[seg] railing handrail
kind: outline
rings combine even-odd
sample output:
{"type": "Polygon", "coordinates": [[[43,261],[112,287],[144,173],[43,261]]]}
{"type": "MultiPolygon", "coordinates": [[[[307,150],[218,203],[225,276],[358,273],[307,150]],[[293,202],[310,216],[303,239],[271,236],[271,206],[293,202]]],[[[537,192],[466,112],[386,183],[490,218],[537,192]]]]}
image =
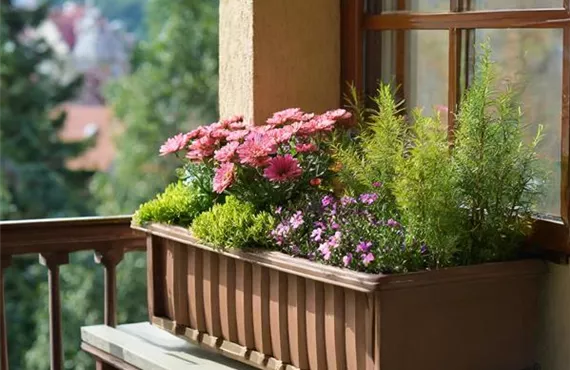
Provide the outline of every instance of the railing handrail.
{"type": "Polygon", "coordinates": [[[0,368],[8,369],[8,349],[4,305],[4,270],[9,267],[13,256],[27,254],[39,254],[40,263],[47,267],[49,291],[50,350],[51,370],[63,370],[63,362],[59,276],[59,266],[69,263],[69,253],[91,250],[95,252],[95,260],[104,266],[104,320],[106,325],[116,327],[116,266],[123,258],[125,252],[146,249],[145,234],[130,228],[132,216],[68,218],[0,221],[0,344],[0,368]]]}
{"type": "Polygon", "coordinates": [[[104,248],[105,249],[116,248],[118,244],[127,250],[144,249],[144,234],[130,229],[131,215],[124,216],[100,217],[66,218],[32,220],[0,221],[0,252],[2,256],[9,256],[36,253],[71,252],[104,248]]]}

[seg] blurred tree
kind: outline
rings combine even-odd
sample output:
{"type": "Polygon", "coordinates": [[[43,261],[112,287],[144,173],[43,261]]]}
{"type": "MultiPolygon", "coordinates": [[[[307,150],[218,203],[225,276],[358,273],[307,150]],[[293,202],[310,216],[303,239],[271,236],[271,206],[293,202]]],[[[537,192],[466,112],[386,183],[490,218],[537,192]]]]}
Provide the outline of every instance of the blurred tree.
{"type": "Polygon", "coordinates": [[[110,172],[97,174],[92,184],[93,191],[98,200],[98,213],[103,214],[131,213],[143,202],[149,199],[174,179],[176,161],[158,156],[158,148],[166,138],[180,131],[187,130],[217,116],[217,49],[218,1],[182,0],[178,1],[150,0],[147,6],[149,41],[142,41],[137,50],[137,64],[133,74],[110,86],[106,94],[116,116],[121,123],[121,134],[116,138],[117,154],[113,168],[110,172]]]}
{"type": "Polygon", "coordinates": [[[81,77],[69,82],[62,81],[50,73],[56,69],[59,62],[45,40],[33,37],[28,31],[38,25],[46,17],[48,8],[44,5],[34,10],[26,10],[13,7],[8,2],[2,4],[0,31],[0,93],[2,97],[0,104],[0,145],[2,149],[2,157],[0,161],[0,171],[2,178],[2,204],[8,201],[8,206],[0,208],[0,218],[36,218],[83,215],[90,213],[87,186],[93,172],[69,170],[65,161],[81,154],[93,141],[63,142],[59,136],[67,115],[57,107],[71,99],[81,85],[81,77]]]}
{"type": "MultiPolygon", "coordinates": [[[[40,218],[85,215],[91,212],[87,184],[93,173],[88,171],[73,171],[67,168],[66,161],[81,154],[93,141],[63,142],[59,135],[67,116],[58,107],[73,97],[82,82],[80,78],[69,81],[60,81],[52,72],[58,68],[59,63],[53,51],[43,39],[35,38],[31,30],[36,27],[45,19],[48,9],[46,5],[33,9],[16,8],[8,1],[3,1],[0,10],[0,118],[0,146],[1,150],[0,167],[0,219],[40,218]]],[[[34,317],[38,308],[47,306],[38,302],[47,302],[47,297],[38,294],[41,288],[46,286],[46,273],[44,268],[37,263],[37,256],[15,258],[13,265],[6,273],[6,308],[7,320],[12,329],[9,333],[10,364],[12,369],[30,368],[25,365],[24,352],[31,348],[37,333],[34,317]]],[[[47,326],[47,321],[41,325],[47,326]]]]}
{"type": "MultiPolygon", "coordinates": [[[[109,21],[120,21],[124,26],[126,30],[135,34],[138,39],[146,38],[145,22],[143,22],[145,6],[148,0],[95,0],[93,3],[109,21]]],[[[70,0],[48,0],[51,6],[61,6],[70,0]]],[[[86,2],[77,0],[73,2],[82,4],[86,2]]]]}

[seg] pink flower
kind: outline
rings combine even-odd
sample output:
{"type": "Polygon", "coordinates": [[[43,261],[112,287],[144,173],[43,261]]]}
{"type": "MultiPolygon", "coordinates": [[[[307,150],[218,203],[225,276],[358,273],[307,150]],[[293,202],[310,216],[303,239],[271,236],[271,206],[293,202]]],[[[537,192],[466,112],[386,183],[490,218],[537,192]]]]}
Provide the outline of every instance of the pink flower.
{"type": "Polygon", "coordinates": [[[269,155],[275,151],[275,143],[273,139],[266,135],[252,132],[247,138],[244,143],[239,146],[237,150],[241,164],[247,164],[254,167],[259,167],[266,166],[270,160],[269,155]]]}
{"type": "Polygon", "coordinates": [[[264,177],[268,178],[270,181],[279,182],[288,181],[298,177],[302,175],[302,170],[300,166],[298,161],[289,154],[283,156],[277,156],[273,158],[269,161],[269,165],[264,171],[264,177]]]}
{"type": "Polygon", "coordinates": [[[272,117],[267,120],[266,123],[273,125],[279,125],[283,124],[288,121],[296,121],[300,120],[303,116],[305,112],[302,112],[300,108],[290,108],[281,111],[275,112],[272,117]]]}
{"type": "Polygon", "coordinates": [[[348,267],[352,261],[352,257],[353,257],[351,253],[349,253],[342,258],[343,264],[346,267],[348,267]]]}
{"type": "Polygon", "coordinates": [[[223,127],[226,128],[236,129],[245,127],[245,123],[243,123],[243,115],[235,115],[231,117],[226,119],[222,119],[220,122],[223,127]]]}
{"type": "Polygon", "coordinates": [[[189,139],[194,140],[192,139],[200,138],[205,135],[208,131],[204,126],[200,126],[190,132],[188,134],[189,139]]]}
{"type": "Polygon", "coordinates": [[[324,113],[324,116],[332,120],[344,120],[348,119],[352,117],[352,114],[344,109],[338,109],[334,110],[330,110],[324,113]]]}
{"type": "Polygon", "coordinates": [[[364,265],[367,266],[375,259],[373,254],[372,253],[368,253],[368,254],[362,256],[362,260],[364,265]]]}
{"type": "Polygon", "coordinates": [[[161,156],[172,153],[176,152],[183,149],[188,143],[190,139],[188,134],[180,133],[168,139],[160,148],[159,152],[161,156]]]}
{"type": "Polygon", "coordinates": [[[216,139],[224,139],[232,132],[226,129],[219,128],[210,132],[210,137],[216,139]]]}
{"type": "Polygon", "coordinates": [[[311,121],[304,122],[301,126],[298,132],[299,135],[304,136],[309,136],[317,132],[318,131],[317,122],[318,121],[313,120],[309,120],[311,121]]]}
{"type": "Polygon", "coordinates": [[[234,170],[235,165],[232,163],[224,163],[216,170],[215,175],[213,181],[213,190],[217,193],[221,193],[229,187],[233,183],[235,174],[235,168],[234,170]]]}
{"type": "Polygon", "coordinates": [[[312,143],[300,143],[298,144],[297,144],[295,149],[300,153],[306,153],[313,152],[317,150],[317,147],[312,143]]]}
{"type": "Polygon", "coordinates": [[[238,131],[233,131],[229,133],[229,134],[226,138],[226,140],[231,141],[238,141],[242,139],[247,136],[250,132],[249,130],[236,130],[238,131]]]}
{"type": "Polygon", "coordinates": [[[267,135],[268,135],[274,139],[277,144],[279,144],[284,143],[289,141],[293,135],[293,131],[285,128],[277,128],[267,131],[267,135]]]}
{"type": "Polygon", "coordinates": [[[330,119],[325,116],[320,116],[316,118],[315,117],[317,129],[319,131],[332,131],[336,122],[335,120],[330,119]]]}
{"type": "Polygon", "coordinates": [[[218,161],[221,162],[227,162],[231,161],[234,157],[239,144],[238,142],[232,141],[234,142],[230,142],[215,152],[214,158],[218,161]]]}

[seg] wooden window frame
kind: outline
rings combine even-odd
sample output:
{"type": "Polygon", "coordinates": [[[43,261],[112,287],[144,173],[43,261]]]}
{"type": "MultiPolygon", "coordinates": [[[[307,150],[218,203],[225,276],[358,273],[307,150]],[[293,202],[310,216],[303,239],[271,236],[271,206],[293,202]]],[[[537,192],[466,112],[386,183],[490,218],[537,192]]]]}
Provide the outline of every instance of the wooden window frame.
{"type": "MultiPolygon", "coordinates": [[[[410,30],[447,30],[449,34],[448,73],[448,136],[453,141],[453,128],[461,91],[460,87],[462,59],[466,65],[464,78],[467,84],[473,68],[473,59],[471,48],[474,29],[483,28],[503,29],[508,28],[530,28],[535,29],[550,28],[563,29],[562,93],[561,134],[560,142],[561,148],[560,219],[537,218],[529,243],[555,255],[570,256],[570,169],[569,165],[570,147],[570,0],[562,0],[562,8],[540,9],[487,10],[470,11],[470,0],[450,0],[449,12],[428,13],[408,12],[388,12],[376,14],[365,14],[365,0],[341,0],[341,49],[342,55],[341,66],[341,91],[346,94],[347,82],[352,83],[359,92],[363,92],[365,79],[364,72],[364,31],[376,31],[389,30],[396,31],[395,57],[396,61],[395,82],[403,88],[406,76],[404,70],[406,49],[404,32],[410,30]],[[462,49],[463,32],[468,43],[462,49]]],[[[406,9],[406,0],[396,0],[396,10],[406,9]]]]}

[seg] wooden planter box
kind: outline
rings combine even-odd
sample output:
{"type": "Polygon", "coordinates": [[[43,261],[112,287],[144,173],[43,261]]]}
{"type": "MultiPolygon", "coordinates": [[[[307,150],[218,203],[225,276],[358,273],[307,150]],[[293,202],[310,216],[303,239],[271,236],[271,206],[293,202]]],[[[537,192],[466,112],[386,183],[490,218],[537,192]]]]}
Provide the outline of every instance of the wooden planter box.
{"type": "Polygon", "coordinates": [[[136,228],[147,233],[149,311],[152,323],[188,339],[260,368],[290,369],[471,370],[516,370],[531,369],[536,360],[534,347],[538,320],[538,289],[545,267],[541,261],[533,260],[489,264],[399,275],[373,275],[322,265],[276,252],[218,251],[199,243],[186,229],[156,224],[136,228]]]}

